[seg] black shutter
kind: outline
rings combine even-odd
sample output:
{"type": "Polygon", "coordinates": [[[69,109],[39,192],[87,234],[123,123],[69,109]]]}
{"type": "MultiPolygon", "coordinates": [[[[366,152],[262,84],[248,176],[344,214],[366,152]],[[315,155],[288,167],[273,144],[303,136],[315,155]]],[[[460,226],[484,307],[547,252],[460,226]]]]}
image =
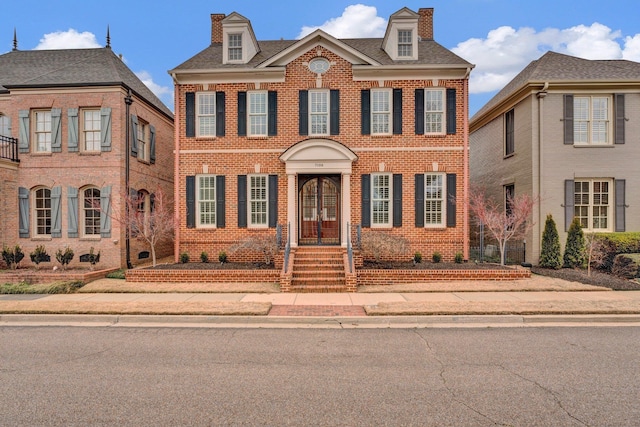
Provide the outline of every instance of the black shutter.
{"type": "Polygon", "coordinates": [[[402,227],[402,174],[393,174],[393,227],[402,227]]]}
{"type": "Polygon", "coordinates": [[[419,135],[420,134],[424,134],[424,89],[416,89],[415,92],[415,133],[419,135]]]}
{"type": "Polygon", "coordinates": [[[573,180],[565,180],[565,200],[564,204],[565,216],[565,231],[568,231],[573,220],[574,214],[574,202],[575,204],[574,193],[575,189],[573,180]]]}
{"type": "Polygon", "coordinates": [[[564,139],[564,145],[573,145],[574,141],[574,104],[573,95],[566,94],[563,98],[564,105],[563,108],[563,117],[564,139]]]}
{"type": "Polygon", "coordinates": [[[238,92],[238,115],[237,119],[238,123],[238,127],[237,131],[239,136],[247,136],[247,114],[246,109],[247,97],[247,93],[243,91],[244,92],[238,92]]]}
{"type": "Polygon", "coordinates": [[[416,174],[415,177],[415,227],[424,227],[425,212],[424,189],[424,174],[416,174]]]}
{"type": "Polygon", "coordinates": [[[399,135],[402,134],[402,89],[393,89],[393,134],[399,135]]]}
{"type": "Polygon", "coordinates": [[[277,136],[277,91],[269,91],[268,94],[268,136],[277,136]]]}
{"type": "Polygon", "coordinates": [[[299,135],[308,135],[308,90],[300,90],[299,93],[299,135]]]}
{"type": "Polygon", "coordinates": [[[216,177],[216,227],[220,228],[224,228],[225,226],[225,176],[221,175],[216,177]]]}
{"type": "Polygon", "coordinates": [[[371,227],[371,203],[370,199],[371,189],[370,185],[371,181],[371,178],[369,174],[363,174],[361,177],[361,227],[371,227]]]}
{"type": "Polygon", "coordinates": [[[338,135],[340,127],[340,109],[339,94],[339,90],[330,90],[330,135],[338,135]]]}
{"type": "Polygon", "coordinates": [[[195,137],[195,92],[187,92],[185,95],[186,109],[185,113],[186,125],[186,137],[195,137]]]}
{"type": "Polygon", "coordinates": [[[269,199],[268,202],[268,225],[270,228],[274,228],[277,226],[278,212],[278,175],[269,175],[268,180],[268,195],[269,199]]]}
{"type": "Polygon", "coordinates": [[[446,88],[446,121],[447,119],[446,130],[447,134],[456,134],[456,110],[457,112],[456,103],[456,89],[452,88],[446,88]]]}
{"type": "Polygon", "coordinates": [[[371,126],[371,119],[370,96],[370,89],[362,89],[361,92],[361,135],[369,135],[371,132],[370,128],[371,126]]]}
{"type": "Polygon", "coordinates": [[[614,130],[614,140],[615,144],[625,144],[625,94],[614,94],[615,123],[614,130]]]}
{"type": "Polygon", "coordinates": [[[216,136],[225,136],[225,92],[216,92],[216,136]]]}
{"type": "Polygon", "coordinates": [[[456,174],[446,174],[446,198],[447,196],[446,205],[446,227],[456,227],[456,174]]]}
{"type": "Polygon", "coordinates": [[[247,175],[239,175],[238,178],[237,188],[238,200],[238,228],[247,228],[247,175]]]}
{"type": "Polygon", "coordinates": [[[625,221],[625,211],[626,205],[625,186],[626,180],[615,180],[615,232],[623,232],[626,230],[625,221]]]}
{"type": "Polygon", "coordinates": [[[195,228],[196,217],[195,186],[195,176],[186,176],[186,224],[187,228],[195,228]]]}

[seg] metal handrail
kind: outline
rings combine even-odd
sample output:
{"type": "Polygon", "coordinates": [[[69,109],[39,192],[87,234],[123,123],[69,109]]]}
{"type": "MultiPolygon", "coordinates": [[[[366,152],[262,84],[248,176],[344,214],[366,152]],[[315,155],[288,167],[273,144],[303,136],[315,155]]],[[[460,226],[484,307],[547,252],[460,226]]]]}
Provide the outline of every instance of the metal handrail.
{"type": "Polygon", "coordinates": [[[349,268],[349,273],[353,273],[353,251],[351,241],[351,226],[349,222],[347,224],[348,235],[347,242],[347,249],[349,268]]]}
{"type": "Polygon", "coordinates": [[[18,155],[18,139],[2,135],[0,135],[0,158],[9,160],[15,162],[19,162],[18,155]]]}

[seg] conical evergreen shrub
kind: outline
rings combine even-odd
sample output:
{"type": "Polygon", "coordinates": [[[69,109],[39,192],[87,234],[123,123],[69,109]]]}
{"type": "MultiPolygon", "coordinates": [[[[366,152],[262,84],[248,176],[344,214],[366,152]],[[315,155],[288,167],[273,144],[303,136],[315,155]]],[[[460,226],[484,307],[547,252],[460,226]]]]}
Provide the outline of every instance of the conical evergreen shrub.
{"type": "Polygon", "coordinates": [[[563,259],[565,267],[574,268],[584,267],[586,263],[585,244],[585,238],[579,221],[575,216],[569,229],[563,259]]]}
{"type": "Polygon", "coordinates": [[[544,231],[542,237],[541,248],[541,252],[539,264],[542,267],[546,268],[559,269],[562,265],[562,256],[559,236],[555,222],[553,219],[551,214],[547,214],[544,231]]]}

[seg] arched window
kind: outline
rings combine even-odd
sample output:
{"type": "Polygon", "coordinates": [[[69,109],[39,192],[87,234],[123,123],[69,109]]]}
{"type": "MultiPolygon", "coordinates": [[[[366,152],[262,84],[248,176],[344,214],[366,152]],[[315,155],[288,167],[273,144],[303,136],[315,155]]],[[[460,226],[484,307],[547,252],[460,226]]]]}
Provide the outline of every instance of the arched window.
{"type": "Polygon", "coordinates": [[[41,187],[34,190],[34,213],[33,211],[34,228],[36,236],[50,236],[51,234],[52,215],[51,202],[51,189],[41,187]]]}
{"type": "Polygon", "coordinates": [[[96,236],[100,237],[100,209],[101,205],[100,196],[100,191],[98,188],[90,187],[84,189],[82,192],[82,205],[83,207],[81,212],[82,218],[82,230],[84,236],[96,236]]]}

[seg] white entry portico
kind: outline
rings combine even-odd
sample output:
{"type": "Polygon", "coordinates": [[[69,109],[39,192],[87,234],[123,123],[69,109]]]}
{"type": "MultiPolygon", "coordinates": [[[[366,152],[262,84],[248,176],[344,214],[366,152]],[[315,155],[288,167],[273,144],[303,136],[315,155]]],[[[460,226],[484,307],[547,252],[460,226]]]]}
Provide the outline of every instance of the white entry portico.
{"type": "Polygon", "coordinates": [[[341,246],[346,247],[348,236],[347,224],[351,222],[351,183],[352,165],[358,158],[354,152],[342,144],[331,139],[319,138],[312,138],[297,143],[291,146],[280,156],[280,160],[285,163],[287,178],[287,221],[291,228],[290,233],[291,245],[297,248],[299,241],[299,231],[301,215],[299,201],[299,191],[296,178],[302,175],[316,175],[321,176],[340,175],[339,219],[340,227],[339,233],[341,246]]]}

